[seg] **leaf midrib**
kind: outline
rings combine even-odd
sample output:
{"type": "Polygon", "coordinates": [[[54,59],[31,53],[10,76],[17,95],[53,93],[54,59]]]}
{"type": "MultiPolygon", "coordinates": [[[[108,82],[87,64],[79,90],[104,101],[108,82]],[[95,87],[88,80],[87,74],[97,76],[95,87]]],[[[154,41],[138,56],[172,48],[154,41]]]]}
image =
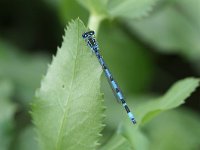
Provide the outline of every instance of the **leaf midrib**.
{"type": "Polygon", "coordinates": [[[69,90],[69,96],[67,98],[65,106],[64,114],[63,116],[61,125],[58,136],[58,139],[56,143],[56,150],[60,150],[60,148],[63,136],[63,132],[62,132],[64,128],[65,123],[67,119],[67,118],[66,116],[68,111],[67,110],[67,105],[71,96],[73,84],[75,76],[75,70],[77,63],[78,48],[79,44],[78,45],[79,41],[79,23],[77,24],[78,26],[77,28],[78,32],[77,47],[75,58],[75,62],[73,72],[73,74],[69,90]]]}

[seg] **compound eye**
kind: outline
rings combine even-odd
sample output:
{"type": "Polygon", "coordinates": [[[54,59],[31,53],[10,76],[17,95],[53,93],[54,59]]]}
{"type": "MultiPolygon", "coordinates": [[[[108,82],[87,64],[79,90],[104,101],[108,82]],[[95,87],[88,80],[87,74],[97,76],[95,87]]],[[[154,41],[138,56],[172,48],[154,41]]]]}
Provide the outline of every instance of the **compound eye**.
{"type": "Polygon", "coordinates": [[[94,35],[96,33],[93,31],[89,31],[90,36],[91,35],[94,35]]]}
{"type": "Polygon", "coordinates": [[[87,38],[88,34],[87,33],[83,33],[82,36],[83,38],[87,38]]]}

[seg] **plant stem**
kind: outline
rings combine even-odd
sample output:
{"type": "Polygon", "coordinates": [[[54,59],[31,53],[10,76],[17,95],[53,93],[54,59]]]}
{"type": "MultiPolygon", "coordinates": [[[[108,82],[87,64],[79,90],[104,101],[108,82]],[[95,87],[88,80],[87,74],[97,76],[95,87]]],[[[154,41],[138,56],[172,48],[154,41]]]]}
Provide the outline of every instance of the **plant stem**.
{"type": "Polygon", "coordinates": [[[96,35],[97,36],[99,28],[101,21],[105,18],[103,16],[95,15],[96,14],[91,14],[88,21],[88,25],[89,29],[94,30],[96,35]]]}

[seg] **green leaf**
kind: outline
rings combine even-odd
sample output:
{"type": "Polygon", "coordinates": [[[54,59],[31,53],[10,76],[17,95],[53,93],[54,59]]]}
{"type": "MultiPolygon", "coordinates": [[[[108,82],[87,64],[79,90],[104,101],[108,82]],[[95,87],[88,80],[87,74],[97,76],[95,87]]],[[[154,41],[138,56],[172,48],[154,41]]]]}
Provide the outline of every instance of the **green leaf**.
{"type": "MultiPolygon", "coordinates": [[[[161,97],[156,100],[142,103],[138,106],[137,105],[133,108],[135,108],[136,118],[138,123],[134,128],[128,119],[127,118],[125,123],[124,121],[121,129],[124,136],[128,139],[132,146],[133,147],[137,150],[143,149],[144,150],[148,150],[149,148],[150,142],[147,137],[147,135],[142,132],[139,127],[140,127],[145,123],[157,115],[165,110],[171,109],[177,107],[183,103],[185,99],[187,99],[190,95],[199,85],[199,79],[193,78],[186,78],[186,79],[179,81],[172,86],[165,95],[161,97]]],[[[116,116],[120,119],[122,117],[116,116]]]]}
{"type": "Polygon", "coordinates": [[[13,92],[13,88],[12,83],[6,80],[2,80],[1,82],[0,80],[0,150],[8,150],[10,143],[12,139],[12,135],[13,135],[12,131],[14,127],[14,115],[16,108],[14,104],[13,103],[9,101],[11,96],[13,92]]]}
{"type": "Polygon", "coordinates": [[[156,2],[160,0],[156,0],[124,0],[125,1],[117,0],[109,0],[108,3],[108,8],[107,8],[109,12],[110,16],[114,17],[118,17],[130,19],[140,18],[144,16],[146,16],[152,11],[153,7],[156,3],[156,2]]]}
{"type": "Polygon", "coordinates": [[[100,137],[100,132],[103,127],[102,123],[103,117],[103,101],[102,95],[100,92],[100,78],[102,70],[95,56],[91,52],[82,38],[82,33],[86,31],[86,29],[82,22],[79,19],[70,23],[68,28],[65,33],[63,44],[59,49],[50,66],[47,73],[42,82],[39,90],[36,95],[37,98],[33,105],[33,113],[32,111],[33,120],[36,126],[38,134],[38,139],[43,150],[75,150],[79,149],[86,150],[94,150],[98,144],[98,141],[100,137]]]}
{"type": "Polygon", "coordinates": [[[144,127],[148,134],[149,139],[151,139],[150,146],[150,150],[168,150],[172,149],[181,150],[192,150],[199,149],[200,141],[199,139],[200,135],[200,118],[199,114],[197,114],[189,110],[185,109],[175,109],[177,110],[172,110],[165,112],[158,116],[150,122],[144,127]],[[177,139],[179,140],[174,140],[177,139]]]}
{"type": "Polygon", "coordinates": [[[140,18],[149,14],[149,13],[158,0],[139,0],[141,1],[133,0],[122,0],[124,1],[118,0],[89,0],[83,1],[79,0],[77,1],[90,11],[90,13],[100,16],[103,16],[109,18],[115,18],[117,17],[131,19],[140,18]]]}
{"type": "MultiPolygon", "coordinates": [[[[121,133],[121,134],[127,138],[132,147],[133,147],[137,150],[143,149],[144,150],[148,150],[151,142],[148,138],[146,133],[143,133],[141,129],[142,129],[144,123],[151,120],[154,117],[164,111],[170,109],[177,107],[182,104],[199,85],[199,79],[193,78],[188,78],[181,80],[174,84],[168,91],[165,95],[161,97],[156,99],[154,98],[144,97],[139,98],[139,97],[132,98],[136,100],[133,105],[133,101],[129,101],[128,104],[131,110],[131,108],[135,108],[136,109],[132,109],[135,114],[137,122],[137,125],[133,126],[125,113],[122,113],[123,109],[118,106],[120,105],[108,103],[107,115],[107,119],[106,122],[110,128],[115,128],[117,124],[121,121],[122,122],[121,133]],[[153,100],[145,101],[148,99],[154,99],[156,100],[153,100]],[[142,101],[144,102],[139,102],[142,101]]],[[[154,131],[155,133],[155,128],[154,131]]]]}
{"type": "Polygon", "coordinates": [[[102,150],[124,150],[122,149],[127,150],[132,150],[132,148],[129,142],[126,138],[121,135],[116,133],[117,134],[114,134],[111,138],[104,146],[99,149],[102,150]]]}
{"type": "MultiPolygon", "coordinates": [[[[187,78],[177,82],[162,96],[158,98],[155,98],[155,96],[147,96],[139,97],[135,96],[127,97],[128,102],[127,102],[130,108],[133,112],[135,115],[137,121],[137,125],[141,126],[142,125],[148,121],[149,121],[162,112],[169,109],[172,109],[179,106],[184,103],[184,102],[199,85],[199,79],[195,78],[187,78]]],[[[108,109],[105,111],[107,111],[106,116],[107,114],[106,120],[106,124],[111,128],[116,128],[117,126],[120,122],[125,122],[125,119],[128,125],[131,125],[126,113],[121,113],[125,110],[116,103],[113,104],[113,102],[109,100],[113,98],[107,93],[105,93],[105,99],[109,99],[106,102],[108,109]]]]}
{"type": "Polygon", "coordinates": [[[160,113],[165,110],[172,109],[184,103],[184,102],[199,85],[199,79],[195,78],[187,78],[182,80],[181,80],[174,84],[168,91],[165,95],[161,97],[156,100],[146,102],[142,104],[136,108],[138,119],[138,121],[142,121],[142,123],[146,123],[145,122],[150,120],[151,119],[156,115],[160,113]]]}
{"type": "Polygon", "coordinates": [[[189,0],[172,0],[175,1],[170,3],[149,17],[137,22],[133,21],[127,20],[127,23],[132,30],[137,33],[142,40],[156,47],[159,52],[168,53],[176,53],[186,57],[193,61],[199,60],[200,56],[200,48],[199,44],[200,34],[200,16],[199,18],[200,10],[200,1],[193,0],[187,1],[189,0]]]}

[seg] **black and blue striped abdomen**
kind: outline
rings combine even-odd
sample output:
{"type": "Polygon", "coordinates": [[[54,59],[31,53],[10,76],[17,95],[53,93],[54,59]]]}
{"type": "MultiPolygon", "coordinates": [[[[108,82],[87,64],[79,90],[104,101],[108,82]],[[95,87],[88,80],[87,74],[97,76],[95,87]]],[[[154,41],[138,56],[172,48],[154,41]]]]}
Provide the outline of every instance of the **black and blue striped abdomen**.
{"type": "Polygon", "coordinates": [[[86,40],[87,44],[92,50],[95,54],[98,59],[98,60],[104,71],[106,77],[114,93],[114,94],[119,102],[121,102],[126,111],[128,115],[128,116],[134,125],[135,123],[136,125],[136,121],[127,104],[125,101],[125,99],[122,93],[122,92],[119,87],[115,80],[113,78],[111,73],[103,59],[100,53],[99,52],[99,48],[97,43],[94,37],[94,31],[90,31],[88,32],[87,32],[82,35],[85,40],[86,40]]]}

